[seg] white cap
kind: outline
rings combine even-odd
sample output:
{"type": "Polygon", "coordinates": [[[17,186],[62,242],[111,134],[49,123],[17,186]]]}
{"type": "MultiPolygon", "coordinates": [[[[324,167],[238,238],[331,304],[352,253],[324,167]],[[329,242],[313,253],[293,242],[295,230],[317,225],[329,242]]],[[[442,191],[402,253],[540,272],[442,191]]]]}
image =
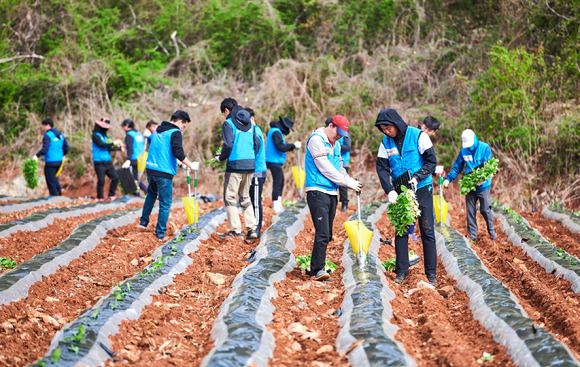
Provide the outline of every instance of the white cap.
{"type": "Polygon", "coordinates": [[[462,140],[462,147],[464,148],[468,148],[472,146],[473,146],[475,139],[475,134],[471,129],[468,129],[464,130],[461,136],[462,140]]]}

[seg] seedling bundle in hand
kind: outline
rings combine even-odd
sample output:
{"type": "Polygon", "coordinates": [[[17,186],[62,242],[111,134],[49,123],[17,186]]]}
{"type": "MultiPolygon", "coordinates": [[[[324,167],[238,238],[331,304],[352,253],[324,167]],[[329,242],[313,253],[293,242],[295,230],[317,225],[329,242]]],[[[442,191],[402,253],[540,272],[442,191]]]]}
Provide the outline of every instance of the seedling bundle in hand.
{"type": "Polygon", "coordinates": [[[468,174],[467,174],[459,181],[459,185],[462,196],[476,189],[476,185],[482,183],[493,176],[498,170],[498,159],[492,158],[484,163],[483,167],[478,168],[473,170],[468,174]]]}
{"type": "Polygon", "coordinates": [[[418,203],[412,190],[408,190],[406,186],[401,186],[402,193],[398,196],[395,204],[390,204],[387,209],[387,214],[391,221],[392,226],[396,229],[397,236],[401,236],[408,231],[409,226],[414,223],[421,213],[418,203]]]}
{"type": "Polygon", "coordinates": [[[24,160],[21,166],[22,171],[26,182],[26,186],[31,189],[35,189],[38,184],[38,161],[31,158],[24,160]]]}
{"type": "MultiPolygon", "coordinates": [[[[205,165],[211,164],[212,168],[214,168],[220,163],[215,156],[210,160],[205,162],[205,165]]],[[[222,150],[222,147],[218,147],[220,148],[216,151],[215,155],[217,155],[221,154],[222,150]]]]}

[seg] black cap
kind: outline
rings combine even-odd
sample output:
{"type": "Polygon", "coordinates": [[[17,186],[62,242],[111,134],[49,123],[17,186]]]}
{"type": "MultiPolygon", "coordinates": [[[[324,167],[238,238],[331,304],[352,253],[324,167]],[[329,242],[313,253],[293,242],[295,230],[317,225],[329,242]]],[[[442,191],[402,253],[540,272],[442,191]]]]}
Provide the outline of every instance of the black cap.
{"type": "Polygon", "coordinates": [[[235,116],[237,120],[245,124],[250,124],[251,122],[251,118],[250,114],[247,110],[243,109],[242,109],[238,111],[235,116]]]}
{"type": "Polygon", "coordinates": [[[293,130],[293,126],[294,122],[288,117],[283,117],[285,118],[279,117],[279,120],[283,126],[287,128],[289,130],[293,130]]]}
{"type": "Polygon", "coordinates": [[[171,121],[175,121],[180,120],[184,121],[191,122],[190,118],[187,112],[180,110],[176,110],[171,117],[171,121]]]}

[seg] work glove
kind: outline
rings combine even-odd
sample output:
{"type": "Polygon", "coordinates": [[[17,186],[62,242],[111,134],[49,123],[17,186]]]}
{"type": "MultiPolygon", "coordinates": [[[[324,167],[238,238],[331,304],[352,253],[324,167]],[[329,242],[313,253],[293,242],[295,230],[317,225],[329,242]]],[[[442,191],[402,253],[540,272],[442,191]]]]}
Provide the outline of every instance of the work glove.
{"type": "Polygon", "coordinates": [[[35,159],[33,160],[38,161],[38,157],[35,155],[33,155],[32,159],[35,159]]]}
{"type": "Polygon", "coordinates": [[[446,189],[447,188],[450,182],[446,179],[446,180],[443,181],[443,185],[446,189]]]}
{"type": "Polygon", "coordinates": [[[394,205],[396,202],[398,195],[396,191],[393,190],[389,192],[388,197],[389,203],[394,205]]]}
{"type": "Polygon", "coordinates": [[[221,154],[215,154],[214,159],[218,162],[220,162],[220,157],[219,159],[220,155],[221,154]]]}
{"type": "Polygon", "coordinates": [[[418,183],[416,178],[414,176],[409,182],[409,183],[414,190],[415,192],[417,189],[417,187],[418,183]]]}
{"type": "Polygon", "coordinates": [[[125,169],[129,168],[131,164],[131,161],[130,160],[126,160],[122,165],[122,168],[125,169]]]}
{"type": "Polygon", "coordinates": [[[294,141],[294,145],[296,149],[301,149],[301,143],[300,141],[296,141],[295,143],[294,141]]]}
{"type": "Polygon", "coordinates": [[[360,192],[362,189],[362,183],[359,181],[352,178],[349,178],[347,182],[347,187],[357,192],[360,192]]]}
{"type": "Polygon", "coordinates": [[[145,129],[145,131],[143,133],[144,138],[147,138],[151,136],[151,131],[149,129],[145,129]]]}

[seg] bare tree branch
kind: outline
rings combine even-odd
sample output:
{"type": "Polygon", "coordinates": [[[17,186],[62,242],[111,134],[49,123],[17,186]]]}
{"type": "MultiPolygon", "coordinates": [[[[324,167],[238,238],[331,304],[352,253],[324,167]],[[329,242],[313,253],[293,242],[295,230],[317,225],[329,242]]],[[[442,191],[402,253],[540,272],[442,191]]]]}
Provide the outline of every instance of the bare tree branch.
{"type": "Polygon", "coordinates": [[[568,21],[571,19],[558,13],[553,9],[550,6],[548,2],[548,0],[545,1],[547,7],[548,7],[549,11],[550,10],[559,17],[560,17],[568,21]]]}
{"type": "Polygon", "coordinates": [[[33,53],[34,54],[28,55],[20,55],[9,58],[0,59],[0,63],[4,63],[13,61],[19,59],[30,58],[34,58],[44,60],[44,57],[40,55],[37,55],[33,53]]]}

